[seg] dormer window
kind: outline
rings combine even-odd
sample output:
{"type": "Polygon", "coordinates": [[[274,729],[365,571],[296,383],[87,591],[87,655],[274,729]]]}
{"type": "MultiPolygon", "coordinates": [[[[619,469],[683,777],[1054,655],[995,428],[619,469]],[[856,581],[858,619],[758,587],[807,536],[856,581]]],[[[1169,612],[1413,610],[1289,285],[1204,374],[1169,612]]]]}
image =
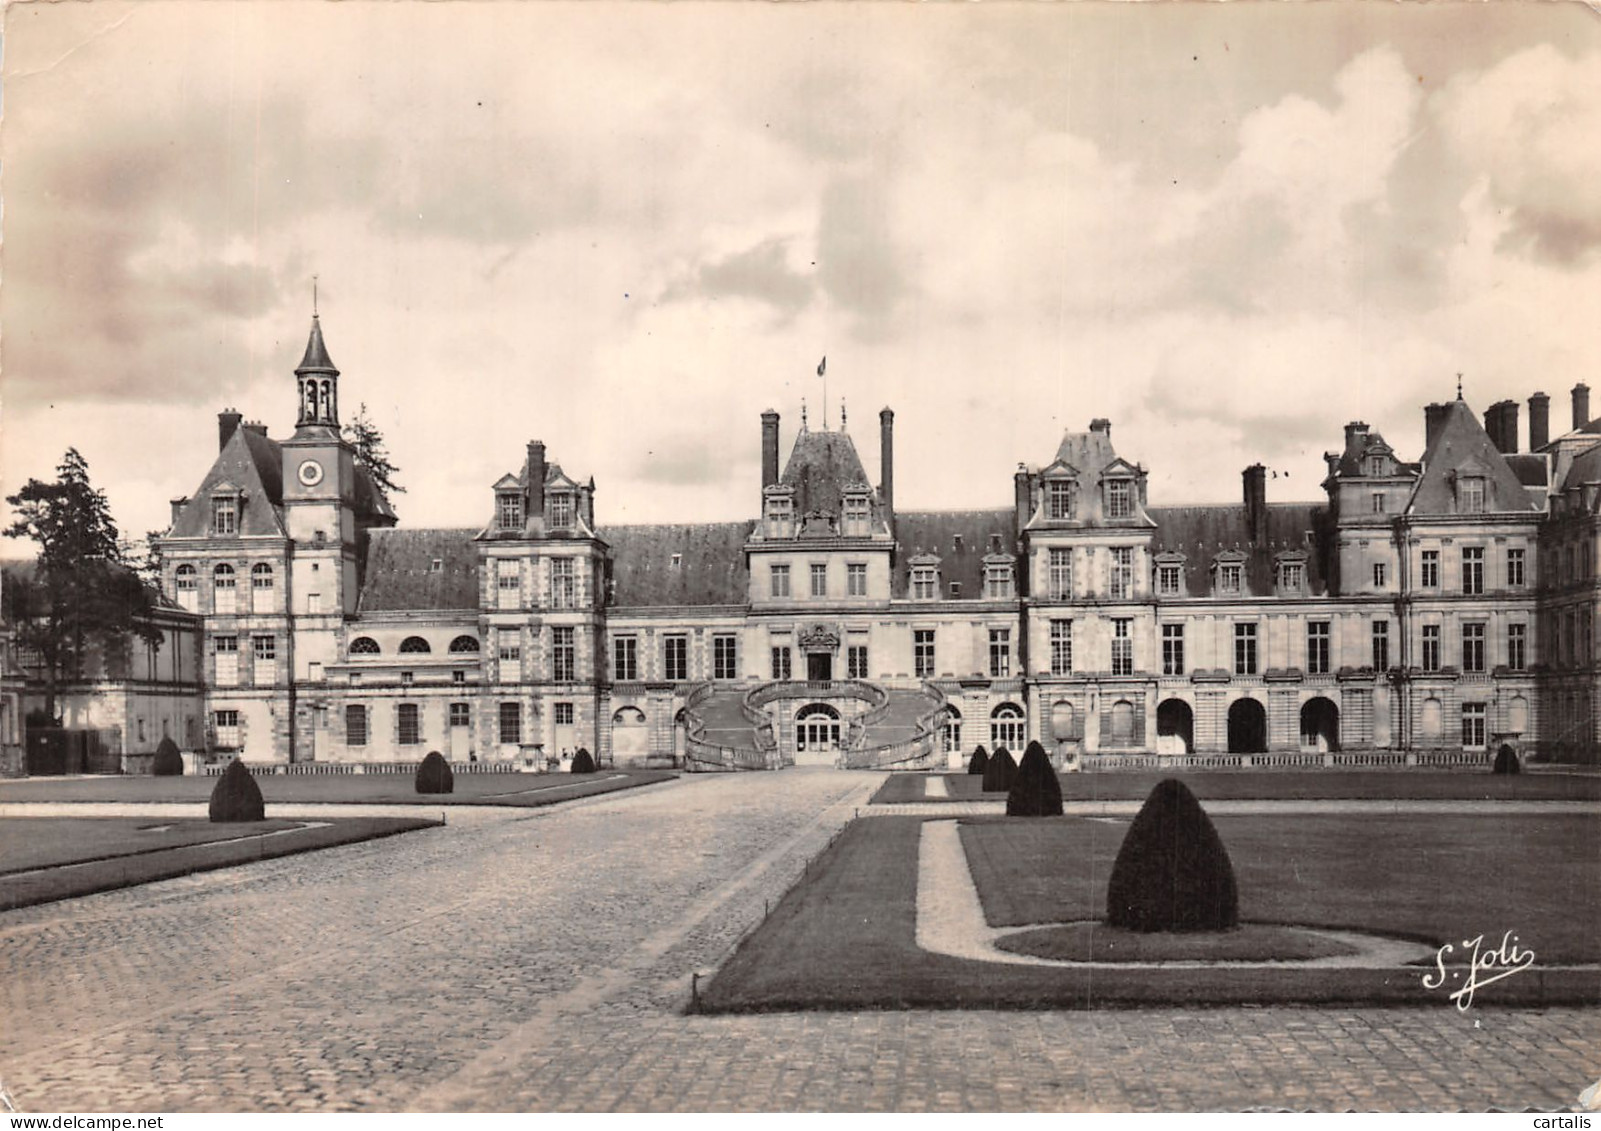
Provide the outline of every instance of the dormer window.
{"type": "Polygon", "coordinates": [[[1013,564],[1009,562],[985,563],[985,596],[989,599],[1004,599],[1014,597],[1013,564]]]}
{"type": "Polygon", "coordinates": [[[572,526],[574,522],[574,506],[572,494],[565,492],[556,492],[551,495],[549,506],[549,516],[551,526],[556,529],[564,529],[572,526]]]}
{"type": "Polygon", "coordinates": [[[1457,485],[1458,507],[1459,513],[1479,514],[1485,511],[1485,481],[1482,477],[1468,476],[1459,479],[1457,485]]]}
{"type": "Polygon", "coordinates": [[[1306,566],[1307,556],[1302,551],[1289,551],[1276,557],[1277,582],[1280,596],[1304,595],[1307,591],[1306,574],[1306,566]]]}
{"type": "Polygon", "coordinates": [[[869,501],[866,495],[849,495],[844,500],[843,534],[848,537],[860,537],[869,535],[869,501]]]}
{"type": "Polygon", "coordinates": [[[1110,519],[1127,518],[1133,516],[1133,482],[1127,479],[1113,479],[1106,482],[1106,517],[1110,519]]]}
{"type": "Polygon", "coordinates": [[[1063,479],[1046,481],[1046,508],[1047,518],[1053,520],[1070,520],[1075,517],[1076,505],[1076,485],[1072,480],[1063,479]]]}
{"type": "Polygon", "coordinates": [[[939,579],[937,566],[932,564],[913,565],[911,572],[912,597],[917,600],[934,600],[939,598],[939,579]]]}
{"type": "Polygon", "coordinates": [[[794,538],[794,503],[792,498],[786,495],[781,495],[767,498],[767,535],[772,538],[794,538]]]}
{"type": "Polygon", "coordinates": [[[520,493],[513,491],[505,491],[497,494],[497,526],[502,531],[521,530],[523,526],[523,507],[520,493]]]}
{"type": "Polygon", "coordinates": [[[230,536],[238,534],[238,522],[239,500],[237,495],[230,494],[213,497],[212,528],[214,534],[230,536]]]}
{"type": "Polygon", "coordinates": [[[1381,477],[1385,475],[1385,462],[1382,456],[1373,456],[1368,459],[1368,465],[1367,474],[1372,477],[1381,477]]]}
{"type": "Polygon", "coordinates": [[[1240,594],[1242,587],[1243,566],[1238,563],[1220,563],[1217,568],[1217,589],[1220,594],[1240,594]]]}

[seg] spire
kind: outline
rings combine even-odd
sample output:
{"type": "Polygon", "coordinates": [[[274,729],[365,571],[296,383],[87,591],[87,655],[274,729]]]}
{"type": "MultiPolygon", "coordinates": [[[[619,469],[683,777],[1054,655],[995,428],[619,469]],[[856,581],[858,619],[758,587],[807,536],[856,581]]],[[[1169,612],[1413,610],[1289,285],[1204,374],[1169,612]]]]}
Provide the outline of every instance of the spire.
{"type": "Polygon", "coordinates": [[[318,425],[337,429],[339,425],[337,406],[337,384],[339,372],[328,355],[321,330],[319,316],[314,312],[309,338],[304,357],[296,370],[299,408],[297,426],[318,425]]]}
{"type": "Polygon", "coordinates": [[[329,373],[335,375],[339,372],[331,360],[325,346],[318,315],[314,314],[307,347],[303,359],[296,370],[297,375],[312,372],[329,373]]]}

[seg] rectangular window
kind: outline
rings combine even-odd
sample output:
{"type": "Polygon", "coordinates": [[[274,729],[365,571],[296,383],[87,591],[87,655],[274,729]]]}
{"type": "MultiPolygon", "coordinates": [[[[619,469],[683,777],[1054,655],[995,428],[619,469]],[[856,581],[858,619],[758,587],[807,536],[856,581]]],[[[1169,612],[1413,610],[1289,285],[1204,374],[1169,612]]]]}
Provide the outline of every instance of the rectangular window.
{"type": "Polygon", "coordinates": [[[557,609],[569,609],[577,607],[575,560],[571,558],[553,558],[551,562],[551,607],[557,609]]]}
{"type": "Polygon", "coordinates": [[[1514,671],[1524,671],[1527,665],[1527,625],[1520,622],[1507,625],[1507,667],[1514,671]]]}
{"type": "Polygon", "coordinates": [[[365,746],[368,741],[368,708],[360,705],[348,705],[345,710],[346,741],[348,746],[365,746]]]}
{"type": "Polygon", "coordinates": [[[850,645],[847,650],[847,678],[864,680],[869,677],[868,660],[868,647],[864,645],[850,645]]]}
{"type": "Polygon", "coordinates": [[[1422,625],[1422,651],[1421,662],[1422,670],[1426,672],[1435,672],[1440,670],[1441,664],[1440,652],[1441,648],[1441,629],[1439,625],[1422,625]]]}
{"type": "Polygon", "coordinates": [[[1485,508],[1485,481],[1480,477],[1466,477],[1459,480],[1459,498],[1462,513],[1483,513],[1485,508]]]}
{"type": "Polygon", "coordinates": [[[912,572],[913,599],[932,600],[938,597],[938,584],[936,571],[933,566],[920,566],[914,568],[912,572]]]}
{"type": "Polygon", "coordinates": [[[571,626],[557,626],[552,628],[552,678],[557,682],[570,682],[576,679],[575,633],[571,626]]]}
{"type": "Polygon", "coordinates": [[[240,720],[238,710],[218,710],[213,713],[213,721],[217,746],[222,749],[237,749],[241,744],[240,720]]]}
{"type": "Polygon", "coordinates": [[[1381,492],[1373,492],[1371,495],[1371,509],[1372,513],[1385,513],[1385,495],[1381,492]]]}
{"type": "Polygon", "coordinates": [[[1293,562],[1286,562],[1281,565],[1281,589],[1287,592],[1300,592],[1303,588],[1304,568],[1302,564],[1293,562]]]}
{"type": "Polygon", "coordinates": [[[867,593],[867,566],[862,563],[848,563],[847,568],[847,594],[852,597],[865,597],[867,593]]]}
{"type": "Polygon", "coordinates": [[[1111,673],[1115,676],[1133,674],[1132,635],[1132,620],[1128,618],[1113,618],[1113,635],[1111,653],[1111,673]]]}
{"type": "Polygon", "coordinates": [[[466,684],[466,671],[458,669],[452,671],[452,682],[455,684],[466,684]]]}
{"type": "Polygon", "coordinates": [[[1439,551],[1432,549],[1421,550],[1421,562],[1419,583],[1422,588],[1436,588],[1440,586],[1439,573],[1439,551]]]}
{"type": "Polygon", "coordinates": [[[397,706],[398,739],[399,745],[416,745],[421,742],[418,704],[402,703],[397,706]]]}
{"type": "Polygon", "coordinates": [[[276,637],[269,635],[252,637],[254,683],[258,685],[270,685],[276,682],[276,637]]]}
{"type": "Polygon", "coordinates": [[[470,725],[470,704],[463,702],[454,702],[449,705],[449,724],[450,728],[466,727],[470,725]]]}
{"type": "Polygon", "coordinates": [[[1010,629],[992,627],[989,631],[989,670],[991,678],[1004,678],[1010,676],[1010,629]]]}
{"type": "Polygon", "coordinates": [[[767,503],[768,531],[770,537],[779,538],[793,538],[793,500],[786,497],[769,498],[767,503]]]}
{"type": "Polygon", "coordinates": [[[1129,547],[1115,547],[1111,549],[1110,596],[1113,600],[1126,599],[1132,597],[1133,581],[1133,549],[1129,547]]]}
{"type": "Polygon", "coordinates": [[[936,664],[935,645],[935,630],[913,630],[914,656],[914,674],[919,678],[930,678],[934,676],[936,664]]]}
{"type": "Polygon", "coordinates": [[[520,744],[522,740],[521,715],[521,704],[517,702],[499,702],[498,707],[498,726],[500,743],[506,745],[520,744]]]}
{"type": "Polygon", "coordinates": [[[1253,623],[1241,623],[1235,625],[1235,655],[1234,674],[1239,675],[1257,675],[1257,625],[1253,623]]]}
{"type": "Polygon", "coordinates": [[[720,634],[713,637],[713,660],[714,664],[713,679],[730,680],[737,678],[736,636],[732,635],[720,634]]]}
{"type": "Polygon", "coordinates": [[[402,671],[400,674],[400,681],[402,685],[409,686],[414,682],[414,673],[410,671],[402,671]]]}
{"type": "Polygon", "coordinates": [[[813,598],[827,597],[827,563],[811,563],[809,568],[810,584],[810,593],[813,598]]]}
{"type": "Polygon", "coordinates": [[[1049,550],[1047,589],[1049,600],[1068,600],[1072,598],[1073,588],[1072,551],[1066,548],[1053,548],[1049,550]]]}
{"type": "Polygon", "coordinates": [[[520,604],[520,567],[517,561],[499,558],[496,562],[497,594],[497,607],[503,609],[517,609],[520,604]]]}
{"type": "Polygon", "coordinates": [[[497,653],[499,662],[499,677],[502,682],[517,682],[521,680],[521,656],[520,637],[515,630],[499,632],[497,653]]]}
{"type": "Polygon", "coordinates": [[[637,640],[634,636],[620,636],[613,639],[614,679],[618,681],[633,681],[638,679],[637,640]]]}
{"type": "Polygon", "coordinates": [[[843,532],[845,536],[865,536],[869,534],[869,503],[867,497],[851,496],[844,499],[843,532]]]}
{"type": "Polygon", "coordinates": [[[551,494],[549,501],[550,525],[555,529],[564,529],[572,526],[574,522],[574,503],[572,495],[566,491],[551,494]]]}
{"type": "Polygon", "coordinates": [[[1163,624],[1162,629],[1162,650],[1163,674],[1167,676],[1182,676],[1185,671],[1184,634],[1184,624],[1163,624]]]}
{"type": "Polygon", "coordinates": [[[1132,515],[1133,482],[1129,480],[1120,479],[1107,482],[1107,517],[1111,519],[1126,518],[1132,515]]]}
{"type": "Polygon", "coordinates": [[[234,496],[213,499],[213,532],[218,535],[237,535],[237,501],[234,496]]]}
{"type": "Polygon", "coordinates": [[[1483,562],[1484,554],[1483,547],[1463,547],[1461,552],[1462,558],[1462,592],[1466,595],[1479,595],[1483,593],[1483,562]]]}
{"type": "Polygon", "coordinates": [[[1506,556],[1506,563],[1507,583],[1508,587],[1521,588],[1526,584],[1525,577],[1525,558],[1526,552],[1524,548],[1508,548],[1506,556]]]}
{"type": "Polygon", "coordinates": [[[1375,620],[1372,624],[1371,632],[1372,648],[1372,667],[1377,672],[1386,672],[1390,669],[1389,656],[1389,628],[1387,620],[1375,620]]]}
{"type": "Polygon", "coordinates": [[[503,492],[498,494],[497,523],[499,530],[520,530],[524,526],[521,494],[514,492],[503,492]]]}
{"type": "Polygon", "coordinates": [[[1163,596],[1176,596],[1180,594],[1181,568],[1177,565],[1160,565],[1158,569],[1158,586],[1159,594],[1163,596]]]}
{"type": "Polygon", "coordinates": [[[1462,745],[1466,748],[1483,748],[1486,744],[1486,705],[1482,703],[1463,703],[1462,708],[1462,745]]]}
{"type": "Polygon", "coordinates": [[[669,636],[664,639],[664,678],[671,681],[684,681],[688,679],[688,639],[684,636],[669,636]]]}
{"type": "Polygon", "coordinates": [[[1307,623],[1306,657],[1308,674],[1328,674],[1330,667],[1330,654],[1331,624],[1326,621],[1312,621],[1307,623]]]}
{"type": "Polygon", "coordinates": [[[985,566],[985,576],[986,598],[991,599],[1005,599],[1013,596],[1013,567],[1009,564],[993,564],[985,566]]]}
{"type": "Polygon", "coordinates": [[[771,650],[771,678],[776,681],[789,681],[792,677],[792,653],[790,648],[786,646],[773,646],[771,650]]]}
{"type": "Polygon", "coordinates": [[[1462,668],[1463,672],[1481,673],[1486,670],[1485,639],[1486,624],[1480,622],[1462,624],[1462,668]]]}
{"type": "Polygon", "coordinates": [[[218,686],[235,686],[238,682],[238,656],[239,642],[237,636],[219,636],[214,638],[214,647],[216,663],[216,682],[218,686]]]}
{"type": "Polygon", "coordinates": [[[1387,584],[1387,563],[1374,563],[1372,569],[1373,585],[1377,588],[1384,588],[1387,584]]]}
{"type": "Polygon", "coordinates": [[[772,564],[769,569],[770,587],[771,596],[775,598],[786,598],[791,595],[790,574],[790,566],[786,564],[772,564]]]}
{"type": "Polygon", "coordinates": [[[553,705],[553,717],[554,725],[561,727],[568,727],[573,726],[575,721],[574,704],[570,702],[558,702],[553,705]]]}
{"type": "Polygon", "coordinates": [[[1071,520],[1074,516],[1074,484],[1069,480],[1053,480],[1046,483],[1047,517],[1053,520],[1071,520]]]}
{"type": "Polygon", "coordinates": [[[1068,620],[1051,620],[1050,625],[1050,652],[1051,674],[1055,676],[1064,676],[1072,673],[1073,660],[1072,622],[1068,620]]]}
{"type": "Polygon", "coordinates": [[[1218,582],[1218,592],[1226,594],[1237,594],[1241,591],[1242,575],[1242,568],[1239,564],[1225,563],[1219,565],[1217,570],[1218,582]]]}

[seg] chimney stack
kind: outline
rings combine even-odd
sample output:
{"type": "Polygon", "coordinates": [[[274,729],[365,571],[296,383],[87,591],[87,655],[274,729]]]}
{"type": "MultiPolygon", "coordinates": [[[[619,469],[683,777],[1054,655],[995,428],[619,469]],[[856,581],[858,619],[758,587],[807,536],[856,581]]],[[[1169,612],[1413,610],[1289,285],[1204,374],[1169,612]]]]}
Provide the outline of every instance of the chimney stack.
{"type": "Polygon", "coordinates": [[[881,435],[881,478],[879,491],[887,522],[892,536],[894,533],[893,447],[893,428],[894,412],[886,406],[880,411],[881,435]]]}
{"type": "Polygon", "coordinates": [[[1589,387],[1581,381],[1573,387],[1571,395],[1572,401],[1573,430],[1580,430],[1590,422],[1589,399],[1589,387]]]}
{"type": "Polygon", "coordinates": [[[1501,404],[1498,402],[1486,408],[1483,418],[1485,432],[1498,451],[1505,451],[1504,443],[1500,435],[1501,421],[1501,404]]]}
{"type": "Polygon", "coordinates": [[[1346,453],[1354,457],[1360,455],[1360,447],[1365,444],[1370,429],[1367,423],[1359,421],[1352,421],[1345,426],[1346,453]]]}
{"type": "Polygon", "coordinates": [[[242,414],[229,407],[218,414],[219,436],[219,451],[226,447],[242,421],[242,414]]]}
{"type": "Polygon", "coordinates": [[[1247,467],[1242,473],[1246,514],[1250,537],[1253,542],[1260,544],[1266,541],[1266,519],[1267,515],[1266,492],[1266,468],[1259,463],[1247,467]]]}
{"type": "Polygon", "coordinates": [[[1090,421],[1089,430],[1093,433],[1097,432],[1106,434],[1109,438],[1111,424],[1110,420],[1106,418],[1097,418],[1090,421]]]}
{"type": "Polygon", "coordinates": [[[546,476],[546,453],[543,441],[533,440],[527,444],[527,488],[529,518],[543,519],[544,511],[544,484],[546,476]]]}
{"type": "Polygon", "coordinates": [[[1537,451],[1549,444],[1549,395],[1538,391],[1529,397],[1529,446],[1531,451],[1537,451]]]}
{"type": "Polygon", "coordinates": [[[1433,403],[1425,406],[1425,423],[1426,427],[1425,446],[1426,451],[1432,447],[1438,435],[1442,429],[1445,421],[1451,410],[1450,404],[1433,403]]]}
{"type": "Polygon", "coordinates": [[[175,526],[183,509],[191,500],[187,497],[178,497],[170,500],[171,514],[171,520],[170,525],[175,526]]]}
{"type": "Polygon", "coordinates": [[[1032,480],[1025,465],[1020,462],[1014,476],[1016,528],[1020,535],[1032,516],[1032,480]]]}
{"type": "Polygon", "coordinates": [[[762,489],[778,484],[779,479],[779,426],[780,416],[775,410],[769,409],[762,412],[762,489]]]}
{"type": "Polygon", "coordinates": [[[1508,399],[1501,402],[1500,437],[1503,444],[1501,451],[1511,454],[1519,452],[1519,406],[1515,400],[1508,399]]]}

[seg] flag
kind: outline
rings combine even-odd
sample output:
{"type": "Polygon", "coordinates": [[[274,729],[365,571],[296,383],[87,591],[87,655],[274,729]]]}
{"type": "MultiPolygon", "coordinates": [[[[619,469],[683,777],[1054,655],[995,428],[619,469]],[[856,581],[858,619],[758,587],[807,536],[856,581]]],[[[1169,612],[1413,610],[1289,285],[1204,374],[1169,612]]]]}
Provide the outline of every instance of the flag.
{"type": "Polygon", "coordinates": [[[825,375],[826,367],[826,354],[820,362],[819,366],[817,368],[817,374],[820,378],[825,375]]]}

